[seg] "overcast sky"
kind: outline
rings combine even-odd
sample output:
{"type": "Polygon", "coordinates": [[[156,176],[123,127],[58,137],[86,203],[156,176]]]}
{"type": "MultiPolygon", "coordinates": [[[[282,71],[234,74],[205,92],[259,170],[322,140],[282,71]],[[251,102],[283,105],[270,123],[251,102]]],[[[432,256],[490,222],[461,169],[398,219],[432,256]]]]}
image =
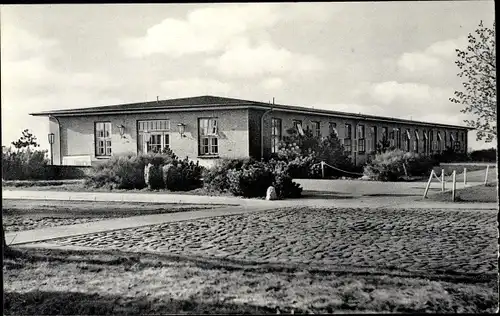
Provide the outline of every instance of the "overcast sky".
{"type": "MultiPolygon", "coordinates": [[[[461,87],[454,62],[457,48],[466,48],[466,35],[474,30],[482,19],[486,26],[492,26],[494,18],[494,1],[438,1],[434,2],[288,3],[250,4],[65,5],[1,6],[1,70],[2,144],[6,145],[19,137],[23,129],[30,128],[39,139],[43,147],[47,148],[48,118],[30,116],[28,112],[154,100],[203,95],[225,96],[267,102],[274,97],[277,103],[463,125],[464,116],[460,112],[461,106],[448,102],[454,90],[461,87]]],[[[475,134],[470,132],[469,143],[472,148],[489,148],[496,145],[475,142],[475,134]]]]}

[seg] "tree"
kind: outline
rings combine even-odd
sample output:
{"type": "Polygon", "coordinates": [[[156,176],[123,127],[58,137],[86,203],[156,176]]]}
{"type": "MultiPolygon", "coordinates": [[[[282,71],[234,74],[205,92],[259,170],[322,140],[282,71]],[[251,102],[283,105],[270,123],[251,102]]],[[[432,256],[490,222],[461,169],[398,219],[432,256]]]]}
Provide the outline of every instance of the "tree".
{"type": "Polygon", "coordinates": [[[458,59],[455,63],[461,71],[457,75],[464,80],[463,85],[464,91],[454,91],[454,97],[449,101],[466,106],[460,111],[463,113],[471,113],[476,117],[475,120],[463,120],[467,125],[476,129],[476,136],[477,140],[481,140],[485,137],[485,142],[490,142],[497,138],[496,113],[497,102],[496,97],[496,53],[495,30],[495,21],[492,28],[485,27],[481,21],[474,35],[469,32],[468,39],[468,47],[464,50],[456,49],[458,59]]]}
{"type": "Polygon", "coordinates": [[[22,136],[16,141],[12,142],[12,145],[19,150],[19,149],[28,148],[31,146],[35,147],[39,147],[40,146],[37,142],[37,138],[28,129],[24,129],[26,130],[22,131],[22,136]]]}

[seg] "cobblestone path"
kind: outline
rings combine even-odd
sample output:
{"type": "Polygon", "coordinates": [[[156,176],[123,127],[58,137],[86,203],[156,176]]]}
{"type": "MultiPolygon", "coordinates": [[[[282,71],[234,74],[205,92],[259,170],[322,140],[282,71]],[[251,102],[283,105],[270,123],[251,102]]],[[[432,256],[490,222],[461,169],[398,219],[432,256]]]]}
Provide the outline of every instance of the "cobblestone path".
{"type": "Polygon", "coordinates": [[[480,210],[397,210],[363,209],[358,208],[340,209],[289,208],[279,210],[164,224],[138,228],[60,239],[52,242],[64,245],[89,246],[97,248],[156,251],[171,254],[264,261],[279,261],[324,264],[363,268],[401,269],[412,271],[459,273],[497,273],[497,212],[480,210]]]}

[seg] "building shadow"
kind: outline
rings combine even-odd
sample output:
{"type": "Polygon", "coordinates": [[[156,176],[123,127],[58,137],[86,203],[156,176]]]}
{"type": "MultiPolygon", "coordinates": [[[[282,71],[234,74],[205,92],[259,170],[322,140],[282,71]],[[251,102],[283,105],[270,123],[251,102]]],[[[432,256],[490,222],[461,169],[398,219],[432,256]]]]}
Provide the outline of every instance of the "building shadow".
{"type": "Polygon", "coordinates": [[[353,195],[346,195],[345,193],[341,192],[324,191],[316,190],[303,190],[301,198],[314,199],[319,199],[323,200],[327,199],[352,199],[357,197],[353,195]]]}

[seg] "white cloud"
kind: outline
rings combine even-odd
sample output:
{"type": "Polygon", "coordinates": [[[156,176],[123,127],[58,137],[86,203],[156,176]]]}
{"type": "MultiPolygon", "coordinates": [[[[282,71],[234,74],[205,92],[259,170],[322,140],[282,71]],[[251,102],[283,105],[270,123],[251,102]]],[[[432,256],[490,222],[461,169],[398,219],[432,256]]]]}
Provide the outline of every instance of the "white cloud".
{"type": "Polygon", "coordinates": [[[227,76],[236,77],[246,77],[269,76],[284,74],[303,74],[309,72],[322,70],[324,67],[323,63],[316,57],[309,55],[294,53],[284,48],[277,47],[270,43],[261,43],[257,46],[251,47],[248,41],[241,39],[238,43],[233,45],[229,48],[219,57],[207,59],[206,65],[214,68],[220,73],[227,76]]]}
{"type": "Polygon", "coordinates": [[[280,22],[301,21],[325,21],[329,16],[329,11],[316,4],[292,4],[254,3],[252,4],[221,4],[211,7],[192,10],[184,19],[168,18],[149,28],[144,36],[136,37],[129,37],[121,40],[120,43],[126,54],[130,57],[142,57],[158,53],[164,54],[174,57],[178,57],[188,54],[221,52],[236,38],[243,36],[250,36],[252,32],[264,30],[274,26],[280,22]]]}
{"type": "Polygon", "coordinates": [[[284,85],[284,81],[281,78],[277,77],[270,77],[272,78],[267,78],[263,80],[260,84],[262,88],[269,90],[275,90],[279,89],[284,85]]]}
{"type": "Polygon", "coordinates": [[[201,95],[217,95],[228,96],[232,88],[230,84],[216,80],[199,78],[186,78],[188,79],[183,79],[163,81],[161,84],[162,93],[163,93],[162,99],[174,98],[201,95]]]}
{"type": "Polygon", "coordinates": [[[386,105],[393,104],[413,104],[413,107],[428,104],[430,105],[437,102],[441,102],[445,101],[448,102],[448,97],[453,93],[447,89],[434,87],[424,84],[407,82],[403,83],[399,83],[395,81],[388,81],[385,82],[374,84],[369,92],[371,97],[376,101],[386,105]]]}
{"type": "Polygon", "coordinates": [[[398,60],[398,66],[404,71],[411,73],[424,73],[431,75],[437,71],[441,71],[443,66],[453,64],[453,60],[456,56],[456,48],[463,49],[466,45],[467,41],[466,37],[461,37],[459,38],[436,42],[431,45],[422,51],[408,52],[403,54],[398,60]]]}

